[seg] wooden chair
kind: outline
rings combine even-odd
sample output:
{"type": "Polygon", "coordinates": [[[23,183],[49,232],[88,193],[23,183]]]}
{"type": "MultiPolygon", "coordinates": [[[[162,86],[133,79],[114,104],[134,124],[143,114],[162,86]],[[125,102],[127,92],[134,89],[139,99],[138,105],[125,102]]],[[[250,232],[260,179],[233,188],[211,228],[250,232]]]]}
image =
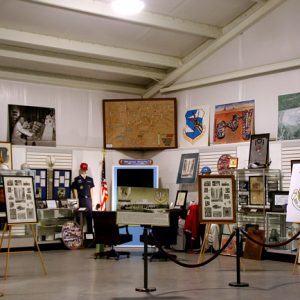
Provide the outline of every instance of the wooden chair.
{"type": "Polygon", "coordinates": [[[92,214],[94,225],[94,238],[95,244],[102,244],[111,246],[111,249],[108,251],[100,252],[95,254],[95,259],[97,258],[106,257],[107,259],[111,257],[115,258],[117,261],[121,255],[125,255],[128,257],[130,256],[130,252],[126,251],[115,251],[114,246],[126,243],[132,241],[132,235],[128,231],[128,226],[121,226],[126,228],[126,233],[122,235],[119,231],[119,227],[116,222],[116,212],[114,211],[105,212],[93,211],[92,214]]]}

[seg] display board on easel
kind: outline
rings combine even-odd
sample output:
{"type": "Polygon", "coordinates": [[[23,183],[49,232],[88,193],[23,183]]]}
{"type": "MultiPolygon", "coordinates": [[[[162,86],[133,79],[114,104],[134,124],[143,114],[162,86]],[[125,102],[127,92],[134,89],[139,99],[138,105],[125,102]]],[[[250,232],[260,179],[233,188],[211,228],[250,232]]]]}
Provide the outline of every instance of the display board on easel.
{"type": "Polygon", "coordinates": [[[43,269],[45,274],[47,274],[46,268],[42,257],[36,237],[35,232],[32,225],[33,224],[38,222],[36,206],[34,189],[33,178],[32,176],[3,176],[4,191],[6,206],[6,214],[7,220],[4,226],[0,243],[0,249],[2,248],[2,244],[4,239],[4,235],[7,230],[8,232],[8,246],[6,258],[6,264],[4,276],[5,278],[7,277],[9,261],[10,251],[10,246],[12,226],[23,224],[28,224],[31,230],[34,241],[37,248],[43,269]]]}

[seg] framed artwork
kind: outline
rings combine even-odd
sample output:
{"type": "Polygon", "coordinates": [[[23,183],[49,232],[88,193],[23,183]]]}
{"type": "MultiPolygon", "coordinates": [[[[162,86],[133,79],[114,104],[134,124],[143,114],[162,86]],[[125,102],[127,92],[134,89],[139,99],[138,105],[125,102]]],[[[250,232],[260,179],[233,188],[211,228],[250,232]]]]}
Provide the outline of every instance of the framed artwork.
{"type": "Polygon", "coordinates": [[[238,158],[236,157],[231,157],[229,160],[229,168],[236,169],[238,168],[238,158]]]}
{"type": "Polygon", "coordinates": [[[288,140],[299,139],[300,137],[299,125],[300,121],[300,93],[292,93],[294,94],[280,95],[278,98],[278,123],[277,140],[288,140]]]}
{"type": "Polygon", "coordinates": [[[190,153],[188,154],[182,154],[181,158],[176,182],[177,184],[184,183],[194,183],[196,178],[198,167],[198,163],[199,153],[190,153]]]}
{"type": "Polygon", "coordinates": [[[12,152],[11,143],[7,142],[4,142],[0,141],[0,164],[4,164],[7,165],[10,170],[12,169],[12,152]]]}
{"type": "Polygon", "coordinates": [[[300,221],[300,169],[300,164],[294,164],[291,177],[289,191],[287,210],[287,214],[286,221],[288,222],[292,222],[299,223],[300,221]]]}
{"type": "Polygon", "coordinates": [[[54,108],[42,107],[29,106],[17,105],[8,105],[9,113],[9,124],[10,140],[12,144],[17,145],[42,146],[49,146],[56,147],[56,133],[55,110],[54,108]]]}
{"type": "Polygon", "coordinates": [[[252,135],[251,138],[250,145],[249,158],[248,167],[249,169],[258,168],[264,168],[268,167],[269,163],[269,138],[270,134],[268,133],[266,134],[260,134],[252,135]]]}
{"type": "Polygon", "coordinates": [[[249,195],[247,194],[239,194],[238,197],[238,205],[241,206],[247,206],[249,201],[249,195]]]}
{"type": "Polygon", "coordinates": [[[246,192],[250,191],[249,190],[249,181],[245,180],[239,180],[238,185],[239,191],[246,192]]]}
{"type": "Polygon", "coordinates": [[[185,125],[183,129],[183,139],[181,147],[193,145],[202,146],[208,146],[209,120],[209,105],[202,105],[194,108],[191,108],[185,112],[184,116],[185,118],[185,125]]]}
{"type": "Polygon", "coordinates": [[[178,190],[177,193],[175,202],[174,207],[175,208],[180,208],[185,207],[186,203],[187,196],[188,192],[187,190],[178,190]]]}
{"type": "Polygon", "coordinates": [[[224,224],[235,223],[236,217],[235,189],[235,180],[233,175],[198,175],[199,199],[199,213],[200,223],[209,223],[224,224]]]}
{"type": "Polygon", "coordinates": [[[38,200],[47,200],[47,190],[48,174],[48,170],[46,169],[31,169],[33,170],[35,174],[34,176],[35,194],[35,199],[38,200]]]}
{"type": "Polygon", "coordinates": [[[158,98],[156,99],[123,99],[103,100],[103,105],[104,149],[132,150],[165,149],[177,148],[177,107],[176,98],[158,98]]]}
{"type": "Polygon", "coordinates": [[[4,188],[6,203],[7,224],[13,224],[36,223],[37,221],[37,215],[35,198],[33,182],[33,178],[30,176],[3,176],[4,188]]]}
{"type": "Polygon", "coordinates": [[[266,197],[265,196],[265,186],[264,177],[262,176],[249,176],[249,192],[250,194],[249,205],[257,205],[262,206],[266,204],[265,201],[266,197]]]}
{"type": "Polygon", "coordinates": [[[287,191],[270,191],[269,194],[270,210],[273,212],[286,212],[286,208],[288,203],[288,196],[289,192],[287,191]]]}
{"type": "Polygon", "coordinates": [[[66,199],[71,198],[71,185],[72,171],[70,170],[66,170],[54,169],[53,172],[53,199],[59,200],[62,199],[66,199]]]}
{"type": "Polygon", "coordinates": [[[244,101],[226,104],[216,105],[215,108],[214,133],[214,137],[213,138],[214,144],[220,144],[233,143],[244,142],[249,141],[251,136],[254,132],[254,120],[255,100],[247,100],[249,101],[244,101]]]}

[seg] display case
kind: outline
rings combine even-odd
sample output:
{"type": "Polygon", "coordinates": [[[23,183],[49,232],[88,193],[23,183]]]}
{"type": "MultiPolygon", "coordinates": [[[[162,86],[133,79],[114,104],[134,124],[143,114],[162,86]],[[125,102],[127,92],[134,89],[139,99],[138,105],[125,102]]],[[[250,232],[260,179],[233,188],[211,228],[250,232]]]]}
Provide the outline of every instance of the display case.
{"type": "Polygon", "coordinates": [[[235,171],[236,181],[237,212],[237,222],[238,226],[246,228],[250,226],[255,226],[262,230],[266,230],[266,212],[270,210],[270,205],[268,196],[270,191],[277,191],[281,189],[281,172],[277,169],[242,169],[235,171]]]}
{"type": "Polygon", "coordinates": [[[36,233],[37,239],[39,244],[56,243],[61,243],[61,231],[63,224],[69,221],[73,221],[75,216],[75,209],[67,208],[53,208],[51,209],[48,208],[44,209],[37,209],[38,214],[38,218],[39,222],[36,225],[36,233]]]}
{"type": "MultiPolygon", "coordinates": [[[[292,237],[300,228],[300,224],[293,223],[289,222],[286,222],[286,213],[282,212],[266,212],[266,243],[279,243],[284,241],[292,237]]],[[[269,252],[284,254],[296,254],[298,246],[298,241],[297,239],[284,246],[273,248],[267,248],[266,250],[269,252]]]]}

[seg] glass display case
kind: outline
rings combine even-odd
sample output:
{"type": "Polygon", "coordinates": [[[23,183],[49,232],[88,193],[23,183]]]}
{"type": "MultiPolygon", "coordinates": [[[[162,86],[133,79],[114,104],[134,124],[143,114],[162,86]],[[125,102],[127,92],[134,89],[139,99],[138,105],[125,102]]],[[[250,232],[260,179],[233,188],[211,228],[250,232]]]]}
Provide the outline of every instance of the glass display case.
{"type": "Polygon", "coordinates": [[[63,224],[69,221],[73,221],[75,214],[75,210],[70,208],[47,208],[43,209],[37,209],[38,214],[38,218],[39,222],[36,225],[36,233],[37,239],[39,244],[54,243],[61,243],[61,231],[63,224]]]}
{"type": "MultiPolygon", "coordinates": [[[[300,224],[286,222],[286,213],[282,212],[266,212],[266,243],[277,243],[282,242],[290,238],[297,233],[300,228],[300,224]]],[[[273,248],[265,249],[269,252],[274,252],[284,254],[296,254],[298,246],[298,238],[290,243],[284,246],[273,248]]]]}

